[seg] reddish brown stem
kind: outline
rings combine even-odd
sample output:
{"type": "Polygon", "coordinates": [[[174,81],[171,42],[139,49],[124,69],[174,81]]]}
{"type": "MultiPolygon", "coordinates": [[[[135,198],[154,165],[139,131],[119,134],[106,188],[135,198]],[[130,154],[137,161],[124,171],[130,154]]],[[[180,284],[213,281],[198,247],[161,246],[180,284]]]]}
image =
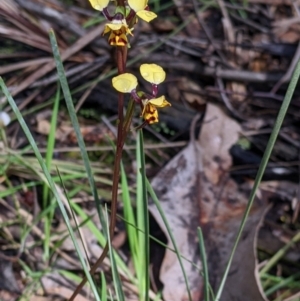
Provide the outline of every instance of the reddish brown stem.
{"type": "MultiPolygon", "coordinates": [[[[122,153],[127,133],[123,131],[124,115],[123,117],[124,101],[124,94],[120,93],[118,95],[118,123],[116,152],[115,156],[113,176],[112,194],[111,207],[111,216],[109,228],[110,240],[113,239],[117,213],[117,204],[118,190],[120,174],[120,166],[122,157],[122,153]]],[[[121,74],[125,72],[127,56],[127,47],[116,47],[118,74],[121,74]]],[[[107,255],[109,248],[107,242],[102,253],[90,270],[90,274],[93,275],[99,266],[100,266],[107,255]]],[[[83,287],[87,281],[87,279],[85,276],[73,293],[69,301],[73,301],[77,295],[83,287]]]]}
{"type": "Polygon", "coordinates": [[[118,6],[122,6],[125,7],[125,1],[123,0],[117,0],[117,4],[118,6]]]}

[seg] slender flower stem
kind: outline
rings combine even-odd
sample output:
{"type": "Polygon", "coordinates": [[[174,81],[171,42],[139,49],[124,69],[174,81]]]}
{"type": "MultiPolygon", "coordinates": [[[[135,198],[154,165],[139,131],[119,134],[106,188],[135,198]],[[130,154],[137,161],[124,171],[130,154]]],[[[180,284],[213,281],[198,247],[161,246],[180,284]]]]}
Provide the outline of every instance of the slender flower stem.
{"type": "MultiPolygon", "coordinates": [[[[151,123],[158,121],[158,115],[155,107],[162,107],[170,105],[165,99],[159,100],[154,100],[158,92],[158,88],[156,84],[152,84],[152,95],[148,95],[144,93],[141,94],[143,98],[139,97],[139,94],[135,90],[132,94],[127,109],[126,116],[123,115],[124,107],[124,96],[122,89],[115,89],[122,92],[118,94],[118,113],[117,136],[115,158],[113,172],[113,179],[111,201],[111,214],[109,228],[109,237],[101,255],[92,267],[90,271],[90,275],[93,275],[101,264],[107,255],[110,247],[109,243],[113,239],[117,213],[118,196],[118,192],[120,177],[120,168],[122,157],[123,149],[127,134],[128,134],[134,113],[135,104],[138,103],[140,105],[143,112],[148,108],[147,116],[143,116],[146,121],[138,128],[142,128],[148,124],[150,119],[151,123]],[[149,98],[145,104],[143,102],[146,96],[149,98]]],[[[127,35],[132,35],[131,31],[136,23],[136,12],[135,12],[127,6],[127,0],[116,0],[118,8],[116,13],[112,16],[109,12],[108,8],[104,7],[102,11],[107,20],[111,21],[115,21],[115,25],[119,24],[122,27],[109,27],[109,31],[105,29],[104,33],[110,32],[109,41],[109,45],[116,45],[116,62],[118,70],[118,76],[122,77],[121,75],[125,73],[127,61],[127,56],[128,46],[127,35]],[[125,44],[125,46],[119,46],[125,44]]],[[[73,301],[88,280],[85,276],[73,293],[69,301],[73,301]]],[[[89,0],[94,8],[98,9],[98,6],[94,3],[98,1],[89,0]]],[[[148,67],[152,73],[156,71],[157,67],[152,67],[148,67]]],[[[164,72],[160,66],[159,69],[160,73],[165,76],[164,72]]],[[[147,22],[153,18],[142,18],[147,22]]],[[[106,1],[103,3],[108,5],[110,1],[106,1]]],[[[100,0],[97,4],[101,4],[100,0]]]]}
{"type": "Polygon", "coordinates": [[[111,17],[107,8],[104,8],[102,12],[105,17],[108,21],[112,21],[113,19],[112,15],[111,17]]]}
{"type": "Polygon", "coordinates": [[[135,105],[135,101],[131,98],[128,105],[125,118],[124,117],[123,132],[123,137],[126,138],[128,131],[129,133],[130,125],[131,125],[134,112],[135,105]]]}
{"type": "Polygon", "coordinates": [[[123,0],[117,0],[117,5],[120,6],[125,7],[125,1],[123,0]]]}
{"type": "MultiPolygon", "coordinates": [[[[120,172],[120,167],[122,155],[123,148],[128,131],[129,127],[128,122],[132,119],[133,109],[129,115],[126,123],[125,121],[125,129],[123,125],[124,123],[123,109],[124,111],[124,94],[119,92],[118,97],[118,123],[116,152],[115,157],[113,175],[112,195],[111,204],[111,216],[109,228],[110,237],[111,241],[113,239],[117,213],[117,203],[118,191],[120,172]]],[[[127,56],[127,47],[126,46],[122,47],[116,47],[116,58],[118,70],[118,74],[121,74],[125,72],[127,56]]],[[[93,275],[99,266],[100,266],[107,255],[109,248],[107,242],[102,253],[90,270],[90,274],[93,275]]],[[[87,279],[85,276],[68,301],[73,301],[77,295],[86,283],[87,279]]]]}

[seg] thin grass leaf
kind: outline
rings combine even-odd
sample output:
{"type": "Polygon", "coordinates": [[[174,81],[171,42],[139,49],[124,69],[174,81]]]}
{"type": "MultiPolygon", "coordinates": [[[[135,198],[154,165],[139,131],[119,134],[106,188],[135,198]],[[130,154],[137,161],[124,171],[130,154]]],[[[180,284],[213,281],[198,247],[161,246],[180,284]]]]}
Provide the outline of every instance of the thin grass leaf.
{"type": "MultiPolygon", "coordinates": [[[[109,255],[111,263],[111,269],[113,278],[114,286],[116,293],[116,300],[119,301],[125,301],[124,292],[123,293],[122,283],[120,279],[118,271],[118,267],[116,263],[115,256],[115,255],[112,248],[109,230],[107,226],[107,233],[109,248],[109,255]]],[[[108,221],[108,217],[107,208],[106,209],[106,216],[107,224],[109,223],[108,221]]]]}
{"type": "Polygon", "coordinates": [[[216,296],[215,301],[219,301],[224,288],[225,284],[233,259],[236,250],[239,242],[249,214],[255,198],[257,190],[259,186],[267,165],[275,143],[284,119],[292,98],[295,89],[299,79],[300,73],[300,62],[299,60],[294,71],[281,107],[279,111],[278,116],[276,120],[270,137],[265,151],[252,189],[250,195],[249,199],[239,230],[227,264],[218,290],[216,296]]]}
{"type": "MultiPolygon", "coordinates": [[[[81,279],[81,277],[76,274],[74,273],[76,272],[71,272],[67,270],[58,270],[58,274],[59,273],[68,279],[77,283],[80,283],[81,279]]],[[[102,301],[102,299],[100,300],[102,301]]]]}
{"type": "MultiPolygon", "coordinates": [[[[80,241],[84,251],[86,262],[87,265],[89,269],[91,268],[90,265],[90,260],[89,260],[87,248],[85,240],[84,240],[80,226],[78,223],[78,219],[73,210],[72,209],[70,200],[65,186],[62,180],[61,183],[61,184],[63,188],[65,196],[67,200],[69,207],[69,211],[71,212],[74,223],[75,221],[77,233],[79,234],[80,241]]],[[[60,176],[59,170],[57,170],[58,175],[60,176]]]]}
{"type": "Polygon", "coordinates": [[[278,290],[284,287],[289,287],[290,284],[295,282],[299,284],[299,281],[300,273],[298,272],[285,279],[282,279],[281,277],[281,281],[267,290],[265,291],[265,295],[268,296],[269,296],[278,290]]]}
{"type": "Polygon", "coordinates": [[[203,269],[204,287],[204,301],[209,301],[210,299],[210,290],[209,277],[208,270],[206,253],[203,235],[202,231],[200,227],[198,227],[197,230],[198,237],[199,241],[200,253],[203,269]]]}
{"type": "Polygon", "coordinates": [[[87,172],[88,179],[97,208],[100,221],[102,225],[103,229],[105,229],[105,223],[101,209],[101,205],[98,194],[93,174],[88,155],[83,138],[81,132],[73,102],[69,87],[60,55],[57,42],[55,36],[54,32],[50,29],[49,33],[51,45],[53,53],[55,60],[57,70],[61,86],[64,96],[72,125],[74,129],[78,143],[80,149],[86,172],[87,172]]]}
{"type": "Polygon", "coordinates": [[[147,189],[149,193],[151,198],[155,204],[156,207],[159,212],[162,219],[169,235],[172,243],[179,262],[181,268],[185,283],[188,295],[189,301],[193,301],[191,294],[187,277],[186,272],[185,272],[181,256],[179,249],[177,245],[171,229],[167,219],[162,208],[158,199],[149,181],[147,179],[146,183],[147,185],[147,189]]]}
{"type": "Polygon", "coordinates": [[[140,255],[139,258],[139,267],[137,271],[138,276],[139,286],[140,300],[145,301],[149,300],[149,260],[149,223],[148,204],[147,189],[146,184],[145,161],[143,139],[143,134],[141,129],[138,133],[136,156],[137,160],[137,222],[137,226],[141,231],[138,232],[138,246],[140,255]]]}
{"type": "MultiPolygon", "coordinates": [[[[46,161],[45,163],[48,170],[50,170],[52,162],[54,149],[55,145],[55,137],[57,125],[58,110],[59,106],[60,94],[60,88],[58,87],[55,99],[53,108],[49,134],[47,144],[46,161]]],[[[50,242],[51,228],[52,222],[54,215],[54,209],[48,213],[50,214],[44,219],[44,227],[45,227],[44,231],[45,235],[44,244],[44,250],[43,259],[48,260],[50,252],[50,242]]],[[[49,197],[49,189],[48,185],[44,184],[43,187],[43,208],[47,208],[49,197]]],[[[51,202],[56,202],[53,198],[51,202]]]]}
{"type": "MultiPolygon", "coordinates": [[[[103,247],[105,246],[106,242],[106,237],[105,237],[103,232],[99,229],[84,210],[77,204],[73,202],[69,202],[72,209],[76,212],[76,214],[80,216],[82,220],[86,221],[86,225],[92,233],[94,238],[97,239],[98,243],[103,247]]],[[[124,262],[118,254],[115,254],[115,259],[120,270],[122,270],[127,276],[130,280],[134,279],[132,274],[124,262]]]]}
{"type": "Polygon", "coordinates": [[[103,271],[101,273],[101,301],[107,301],[107,285],[105,275],[103,271]]]}
{"type": "Polygon", "coordinates": [[[32,182],[24,183],[25,184],[15,186],[10,188],[9,188],[4,189],[6,190],[0,191],[0,198],[4,198],[8,196],[16,194],[19,191],[23,189],[24,189],[24,187],[28,188],[37,186],[38,185],[42,183],[39,181],[30,181],[32,182]]]}
{"type": "Polygon", "coordinates": [[[67,213],[63,203],[57,190],[54,181],[53,181],[44,161],[39,151],[34,139],[17,106],[15,102],[9,92],[2,78],[0,76],[0,86],[2,90],[18,120],[20,125],[22,128],[31,146],[38,161],[46,179],[50,189],[58,203],[60,209],[69,232],[75,248],[81,264],[93,292],[97,301],[101,301],[97,293],[97,290],[86,265],[78,244],[67,213]]]}
{"type": "Polygon", "coordinates": [[[262,269],[260,272],[260,276],[262,277],[264,275],[281,259],[290,248],[298,242],[300,241],[300,232],[298,232],[290,241],[275,253],[272,257],[262,269]]]}
{"type": "Polygon", "coordinates": [[[135,269],[139,268],[138,267],[139,252],[138,245],[138,238],[136,222],[133,207],[131,201],[127,179],[123,164],[121,162],[121,180],[122,196],[124,215],[124,217],[129,245],[130,251],[134,265],[135,269]]]}
{"type": "MultiPolygon", "coordinates": [[[[58,87],[57,90],[54,102],[50,126],[50,131],[48,136],[47,147],[46,158],[46,162],[45,162],[48,169],[49,170],[51,169],[52,159],[53,159],[53,155],[55,144],[55,137],[57,125],[58,110],[59,106],[60,94],[60,87],[58,87]]],[[[43,208],[47,207],[49,195],[49,189],[47,185],[43,185],[43,208]]]]}

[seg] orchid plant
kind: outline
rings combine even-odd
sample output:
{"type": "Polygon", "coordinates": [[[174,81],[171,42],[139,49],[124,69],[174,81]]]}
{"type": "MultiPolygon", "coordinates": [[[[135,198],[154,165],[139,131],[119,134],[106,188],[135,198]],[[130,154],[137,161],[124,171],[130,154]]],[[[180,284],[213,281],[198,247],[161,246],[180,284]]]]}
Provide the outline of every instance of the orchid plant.
{"type": "Polygon", "coordinates": [[[172,105],[165,99],[165,96],[156,97],[158,92],[158,84],[164,81],[166,75],[164,70],[159,66],[155,64],[142,64],[140,67],[140,73],[144,79],[152,84],[152,94],[150,95],[144,92],[137,92],[136,88],[138,84],[137,78],[131,73],[124,73],[117,76],[112,79],[113,87],[118,91],[122,93],[130,93],[132,98],[136,103],[140,104],[141,108],[141,117],[143,117],[145,121],[144,125],[145,124],[152,124],[158,122],[158,115],[157,108],[161,108],[172,105]]]}
{"type": "MultiPolygon", "coordinates": [[[[148,0],[127,0],[125,5],[124,1],[116,6],[114,15],[111,15],[108,10],[109,0],[89,0],[93,8],[102,12],[103,14],[109,22],[105,26],[103,33],[104,35],[109,33],[108,42],[111,46],[128,47],[130,46],[127,36],[129,35],[133,36],[133,28],[137,21],[137,17],[138,17],[147,22],[149,22],[158,16],[149,10],[148,4],[148,0]]],[[[171,105],[163,96],[156,98],[158,92],[157,85],[164,81],[166,75],[164,70],[159,66],[155,64],[143,64],[140,68],[141,75],[144,79],[152,84],[152,95],[142,92],[137,93],[136,88],[138,84],[137,79],[133,74],[122,72],[119,71],[119,75],[113,79],[113,86],[118,92],[125,93],[130,93],[133,100],[141,106],[141,117],[143,117],[145,121],[143,125],[159,122],[157,108],[160,108],[171,105]]]]}
{"type": "Polygon", "coordinates": [[[123,3],[126,1],[116,1],[119,2],[115,8],[115,11],[114,15],[111,15],[108,10],[109,0],[89,0],[93,8],[102,12],[105,17],[109,22],[105,26],[103,34],[110,33],[108,41],[110,45],[115,46],[123,46],[128,45],[127,34],[132,35],[132,30],[134,26],[137,22],[137,16],[147,22],[149,22],[158,16],[149,10],[148,4],[148,0],[128,0],[126,5],[123,3]]]}
{"type": "MultiPolygon", "coordinates": [[[[155,13],[150,11],[147,0],[88,0],[94,9],[102,12],[107,21],[102,35],[108,35],[108,44],[115,47],[116,55],[116,63],[118,71],[118,75],[112,79],[112,85],[118,92],[118,125],[116,151],[115,156],[113,178],[111,208],[111,218],[109,227],[110,239],[113,237],[116,219],[118,188],[120,172],[120,165],[122,157],[122,153],[125,140],[131,125],[135,104],[139,105],[140,111],[140,115],[144,120],[142,124],[137,128],[140,129],[148,125],[159,122],[158,108],[168,107],[172,105],[166,100],[164,95],[158,96],[158,85],[162,83],[166,78],[166,74],[162,67],[156,64],[142,64],[140,67],[140,73],[144,80],[151,84],[151,93],[137,90],[138,82],[136,75],[126,72],[127,52],[130,45],[128,37],[133,35],[134,27],[137,23],[139,18],[147,22],[151,21],[157,17],[155,13]],[[125,117],[123,116],[124,106],[124,94],[130,94],[130,99],[125,117]],[[114,5],[114,13],[111,12],[114,5]]],[[[108,252],[108,243],[103,252],[90,271],[91,275],[95,272],[98,266],[102,263],[108,252]]],[[[69,300],[74,300],[76,296],[86,282],[87,278],[84,278],[69,300]]]]}

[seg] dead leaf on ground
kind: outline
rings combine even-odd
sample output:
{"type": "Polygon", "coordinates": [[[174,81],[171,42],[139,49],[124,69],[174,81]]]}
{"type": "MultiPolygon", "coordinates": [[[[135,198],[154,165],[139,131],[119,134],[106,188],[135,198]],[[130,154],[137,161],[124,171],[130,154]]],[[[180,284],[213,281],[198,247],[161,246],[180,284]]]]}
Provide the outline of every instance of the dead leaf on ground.
{"type": "MultiPolygon", "coordinates": [[[[189,282],[193,300],[203,300],[203,280],[199,272],[188,260],[192,262],[201,270],[200,256],[196,231],[200,225],[204,233],[210,278],[210,283],[214,291],[217,290],[236,236],[247,202],[252,183],[247,182],[241,186],[230,178],[228,171],[232,164],[229,149],[238,139],[241,129],[238,123],[227,116],[221,109],[214,105],[208,104],[200,135],[198,140],[193,141],[170,162],[166,166],[154,179],[152,184],[157,194],[170,225],[181,253],[187,260],[183,261],[189,282]]],[[[261,292],[259,281],[256,277],[256,267],[255,244],[257,227],[267,208],[267,203],[264,199],[265,194],[261,193],[261,197],[257,199],[248,220],[225,286],[221,301],[237,300],[250,301],[261,301],[265,300],[261,292]]],[[[187,292],[180,267],[175,253],[167,249],[160,273],[160,279],[164,285],[163,294],[165,300],[179,301],[188,300],[187,292]]],[[[150,210],[167,236],[167,232],[163,222],[153,203],[150,206],[150,210]]],[[[173,249],[169,238],[169,247],[173,249]]]]}

